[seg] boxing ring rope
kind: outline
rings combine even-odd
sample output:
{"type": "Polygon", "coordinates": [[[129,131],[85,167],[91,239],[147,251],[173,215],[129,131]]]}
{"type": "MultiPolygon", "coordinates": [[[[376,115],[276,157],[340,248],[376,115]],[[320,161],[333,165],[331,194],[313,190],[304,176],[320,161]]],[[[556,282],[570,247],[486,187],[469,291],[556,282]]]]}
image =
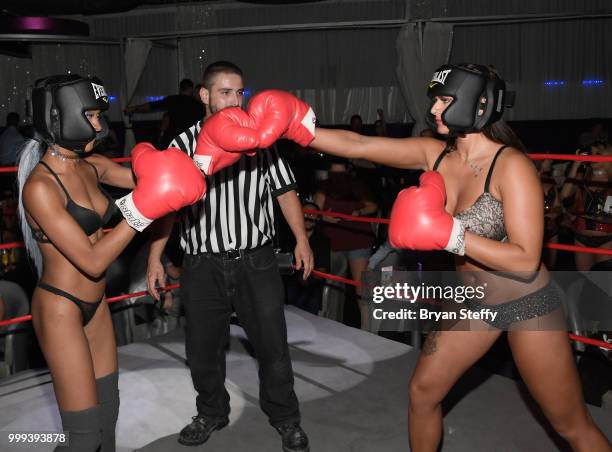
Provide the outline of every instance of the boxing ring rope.
{"type": "MultiPolygon", "coordinates": [[[[592,162],[612,162],[612,156],[573,155],[563,154],[526,154],[534,160],[572,160],[592,162]]],[[[304,209],[304,213],[345,219],[350,221],[385,224],[389,224],[390,220],[376,217],[357,217],[337,212],[308,209],[304,209]]],[[[544,247],[552,249],[585,253],[612,255],[612,250],[550,243],[545,243],[544,247]]],[[[569,340],[612,350],[612,343],[568,333],[569,340]]],[[[357,287],[362,286],[361,282],[335,275],[313,270],[312,274],[320,278],[340,282],[357,287]]],[[[136,298],[148,295],[147,291],[139,292],[112,297],[105,299],[109,304],[131,298],[136,298]]],[[[24,316],[0,321],[0,327],[28,321],[32,319],[31,315],[24,316]]],[[[24,246],[23,242],[11,242],[0,245],[0,249],[18,248],[24,246]]],[[[157,289],[164,292],[179,288],[178,283],[157,289]]],[[[16,172],[17,167],[0,167],[0,173],[16,172]]],[[[116,162],[121,163],[130,161],[130,157],[110,159],[116,162]]]]}
{"type": "MultiPolygon", "coordinates": [[[[133,298],[139,298],[148,295],[148,291],[141,291],[107,298],[104,300],[108,303],[113,303],[133,298]]],[[[9,319],[0,322],[0,327],[9,325],[28,321],[32,319],[32,314],[23,316],[9,319]]],[[[157,289],[161,292],[165,292],[173,290],[179,288],[179,284],[171,284],[157,289]]]]}
{"type": "MultiPolygon", "coordinates": [[[[612,350],[612,343],[608,343],[604,341],[587,337],[576,335],[572,333],[567,333],[570,340],[598,347],[605,349],[612,350]]],[[[340,282],[358,287],[362,285],[361,282],[330,274],[314,270],[313,269],[312,274],[320,278],[340,282]]],[[[112,303],[132,298],[142,297],[148,295],[147,290],[133,293],[122,295],[105,299],[107,303],[112,303]]],[[[1,321],[0,322],[0,327],[18,323],[22,323],[32,319],[32,315],[27,315],[1,321]]],[[[181,286],[178,284],[173,284],[164,287],[158,288],[158,290],[164,292],[176,289],[181,286]]]]}
{"type": "MultiPolygon", "coordinates": [[[[310,209],[304,209],[304,213],[335,217],[357,222],[361,222],[385,224],[389,224],[390,220],[374,217],[354,217],[350,215],[335,212],[310,209]]],[[[612,249],[605,249],[562,244],[552,243],[546,243],[542,245],[547,248],[580,253],[588,253],[593,254],[608,255],[612,256],[612,249]]]]}
{"type": "MultiPolygon", "coordinates": [[[[6,173],[17,172],[18,168],[17,166],[6,166],[4,167],[0,167],[0,173],[6,173]]],[[[109,160],[111,160],[118,163],[125,163],[130,161],[132,159],[129,157],[122,157],[120,158],[113,158],[109,160]]]]}
{"type": "Polygon", "coordinates": [[[593,254],[608,255],[612,256],[612,249],[604,249],[588,247],[584,247],[572,245],[552,243],[546,243],[542,245],[546,248],[567,251],[571,251],[577,253],[586,253],[593,254]]]}
{"type": "Polygon", "coordinates": [[[534,160],[555,160],[576,161],[591,162],[608,163],[612,162],[612,156],[583,155],[567,154],[557,154],[535,153],[527,153],[527,156],[534,160]]]}
{"type": "MultiPolygon", "coordinates": [[[[612,350],[612,343],[569,333],[568,335],[571,340],[589,345],[591,345],[610,350],[612,350]]],[[[313,270],[312,273],[313,275],[323,279],[339,282],[357,287],[363,286],[361,282],[335,275],[313,270]]],[[[127,299],[142,297],[148,295],[147,290],[133,293],[107,298],[105,302],[112,303],[127,299]]],[[[0,321],[0,327],[12,324],[25,322],[32,319],[31,315],[24,316],[0,321]]],[[[363,221],[366,217],[352,217],[348,215],[331,212],[312,211],[304,209],[304,213],[323,213],[329,216],[335,216],[363,221]]],[[[157,289],[164,292],[179,288],[180,284],[174,284],[157,289]]],[[[387,223],[390,221],[386,219],[373,218],[382,223],[387,223]]]]}

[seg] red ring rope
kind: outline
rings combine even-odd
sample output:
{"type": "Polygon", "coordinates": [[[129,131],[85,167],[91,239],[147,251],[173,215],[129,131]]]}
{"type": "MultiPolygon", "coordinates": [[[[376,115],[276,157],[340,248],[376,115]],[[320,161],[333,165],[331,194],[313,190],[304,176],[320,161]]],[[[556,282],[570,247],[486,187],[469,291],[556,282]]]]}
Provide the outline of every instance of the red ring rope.
{"type": "MultiPolygon", "coordinates": [[[[535,160],[543,160],[547,159],[558,160],[567,160],[597,162],[612,162],[612,156],[573,155],[565,154],[526,154],[531,158],[535,160]]],[[[349,215],[335,212],[305,209],[303,213],[313,214],[317,214],[347,219],[352,221],[387,224],[389,223],[389,219],[385,219],[373,217],[356,217],[349,215]]],[[[548,243],[543,246],[548,248],[585,253],[612,255],[612,250],[548,243]]],[[[569,333],[569,337],[571,340],[612,350],[612,343],[598,340],[569,333]]],[[[340,282],[358,287],[362,286],[361,282],[313,270],[313,274],[322,278],[340,282]]],[[[149,292],[142,291],[105,299],[109,303],[117,302],[126,299],[144,296],[149,292]]],[[[0,321],[0,327],[23,322],[31,320],[32,315],[24,316],[0,321]]],[[[0,249],[5,249],[22,247],[24,242],[12,242],[10,243],[0,244],[0,249]]],[[[0,167],[0,173],[17,172],[17,167],[13,166],[11,167],[0,167]]],[[[178,283],[158,289],[162,291],[172,290],[179,287],[178,283]]],[[[110,159],[119,163],[131,161],[129,157],[110,159]]]]}
{"type": "MultiPolygon", "coordinates": [[[[576,335],[569,332],[569,338],[574,341],[596,346],[607,349],[612,350],[612,343],[608,343],[604,341],[576,335]]],[[[361,282],[352,280],[338,276],[329,274],[315,270],[313,270],[313,274],[322,278],[341,282],[358,287],[362,285],[361,282]]],[[[125,299],[144,296],[149,292],[146,291],[139,292],[108,298],[105,300],[109,303],[117,302],[125,299]]],[[[25,322],[32,319],[32,315],[27,315],[25,316],[0,321],[0,327],[18,323],[25,322]]],[[[173,284],[157,289],[161,291],[167,291],[179,288],[179,284],[173,284]]]]}

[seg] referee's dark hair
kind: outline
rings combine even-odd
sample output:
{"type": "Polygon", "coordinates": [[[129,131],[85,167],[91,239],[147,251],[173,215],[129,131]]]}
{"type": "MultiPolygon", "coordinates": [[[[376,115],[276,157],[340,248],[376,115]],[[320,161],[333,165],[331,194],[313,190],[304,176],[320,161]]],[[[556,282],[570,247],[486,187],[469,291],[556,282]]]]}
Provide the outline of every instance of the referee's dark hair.
{"type": "Polygon", "coordinates": [[[216,76],[221,73],[230,74],[236,74],[243,78],[243,73],[241,69],[236,65],[228,61],[217,61],[208,65],[203,74],[202,79],[202,83],[203,87],[210,91],[213,81],[216,76]]]}

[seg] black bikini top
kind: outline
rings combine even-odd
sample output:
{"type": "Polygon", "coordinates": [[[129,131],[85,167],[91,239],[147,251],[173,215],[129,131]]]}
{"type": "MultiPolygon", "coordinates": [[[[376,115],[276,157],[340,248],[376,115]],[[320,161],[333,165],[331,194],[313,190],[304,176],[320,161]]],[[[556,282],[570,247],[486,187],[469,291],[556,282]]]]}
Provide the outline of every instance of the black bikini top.
{"type": "MultiPolygon", "coordinates": [[[[109,203],[105,212],[102,217],[95,211],[91,209],[83,207],[75,203],[71,197],[57,174],[44,161],[38,162],[46,167],[56,180],[64,192],[67,198],[66,210],[74,219],[88,236],[93,234],[111,219],[116,210],[116,206],[109,194],[100,186],[99,176],[97,170],[94,165],[84,160],[82,160],[92,166],[95,172],[98,186],[102,192],[107,198],[109,203]]],[[[48,239],[45,235],[42,230],[32,228],[33,238],[37,241],[43,243],[49,243],[48,239]]]]}
{"type": "Polygon", "coordinates": [[[585,214],[598,215],[605,213],[604,211],[604,207],[606,203],[607,195],[607,190],[592,190],[585,186],[584,188],[583,201],[583,210],[585,214]]]}

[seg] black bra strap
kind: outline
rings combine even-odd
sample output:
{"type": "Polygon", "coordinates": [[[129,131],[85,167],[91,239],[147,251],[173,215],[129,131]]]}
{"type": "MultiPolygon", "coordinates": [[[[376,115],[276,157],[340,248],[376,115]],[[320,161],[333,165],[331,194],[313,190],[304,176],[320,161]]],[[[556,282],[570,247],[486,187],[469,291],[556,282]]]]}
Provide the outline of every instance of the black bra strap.
{"type": "Polygon", "coordinates": [[[499,148],[495,155],[488,172],[485,184],[484,191],[485,193],[489,192],[489,187],[491,178],[496,161],[499,156],[504,149],[509,147],[507,145],[503,145],[503,146],[499,148]]]}
{"type": "Polygon", "coordinates": [[[41,160],[39,163],[46,167],[51,174],[53,175],[60,186],[63,190],[68,200],[72,199],[71,198],[67,190],[61,181],[59,177],[50,167],[47,163],[41,160]]]}
{"type": "Polygon", "coordinates": [[[449,148],[447,145],[437,158],[435,162],[433,167],[433,171],[436,171],[443,158],[449,153],[449,148]]]}

